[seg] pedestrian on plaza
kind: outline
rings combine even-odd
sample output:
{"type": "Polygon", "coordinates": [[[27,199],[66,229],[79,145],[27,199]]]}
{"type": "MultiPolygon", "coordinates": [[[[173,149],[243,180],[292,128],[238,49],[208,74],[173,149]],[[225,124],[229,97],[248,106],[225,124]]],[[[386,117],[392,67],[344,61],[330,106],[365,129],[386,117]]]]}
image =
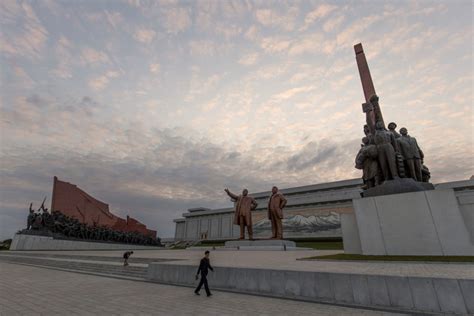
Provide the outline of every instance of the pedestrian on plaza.
{"type": "Polygon", "coordinates": [[[124,253],[123,256],[124,262],[124,266],[128,266],[129,264],[128,265],[128,260],[131,255],[132,253],[133,255],[133,251],[128,251],[124,253]]]}
{"type": "Polygon", "coordinates": [[[201,273],[201,279],[199,284],[195,290],[194,292],[196,295],[200,295],[199,292],[203,284],[208,298],[212,295],[209,289],[208,282],[207,283],[208,268],[209,270],[214,271],[210,263],[210,261],[209,257],[210,253],[209,251],[205,251],[205,256],[201,259],[199,267],[197,271],[196,277],[196,281],[199,277],[199,273],[201,273]]]}

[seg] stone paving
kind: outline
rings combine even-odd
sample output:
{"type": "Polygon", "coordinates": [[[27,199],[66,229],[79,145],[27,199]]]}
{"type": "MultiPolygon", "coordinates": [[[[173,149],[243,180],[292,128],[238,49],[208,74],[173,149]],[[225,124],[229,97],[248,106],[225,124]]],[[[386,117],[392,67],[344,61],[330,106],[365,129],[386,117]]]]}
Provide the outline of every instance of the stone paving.
{"type": "Polygon", "coordinates": [[[13,315],[273,315],[403,315],[392,313],[328,305],[239,294],[215,291],[213,296],[208,299],[205,295],[195,296],[190,288],[80,274],[28,266],[0,262],[0,315],[8,316],[13,315]]]}
{"type": "MultiPolygon", "coordinates": [[[[211,251],[211,261],[213,265],[225,267],[245,267],[287,270],[344,273],[378,275],[401,276],[436,277],[441,278],[474,279],[474,264],[457,263],[387,262],[321,261],[304,261],[296,259],[320,255],[337,253],[341,251],[320,251],[316,250],[304,251],[211,251]]],[[[204,251],[182,250],[136,250],[129,261],[133,263],[136,258],[160,259],[181,259],[180,264],[197,265],[204,251]]],[[[121,258],[123,251],[61,251],[61,255],[101,256],[121,258]]],[[[58,252],[35,251],[29,253],[40,254],[58,254],[58,252]]],[[[29,252],[15,252],[19,254],[25,254],[29,252]]]]}

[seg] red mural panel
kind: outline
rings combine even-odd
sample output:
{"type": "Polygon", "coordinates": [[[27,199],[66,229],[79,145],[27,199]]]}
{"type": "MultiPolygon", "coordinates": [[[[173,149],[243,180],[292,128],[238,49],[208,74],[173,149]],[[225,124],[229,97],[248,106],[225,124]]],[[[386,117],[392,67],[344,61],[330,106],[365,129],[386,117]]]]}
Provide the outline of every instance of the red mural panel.
{"type": "Polygon", "coordinates": [[[81,223],[85,223],[89,225],[93,225],[106,226],[115,230],[126,232],[139,232],[148,236],[156,237],[156,231],[147,229],[145,225],[127,215],[127,220],[110,213],[108,204],[102,202],[94,198],[73,184],[59,180],[57,177],[54,177],[51,211],[59,211],[68,216],[78,219],[81,223]]]}

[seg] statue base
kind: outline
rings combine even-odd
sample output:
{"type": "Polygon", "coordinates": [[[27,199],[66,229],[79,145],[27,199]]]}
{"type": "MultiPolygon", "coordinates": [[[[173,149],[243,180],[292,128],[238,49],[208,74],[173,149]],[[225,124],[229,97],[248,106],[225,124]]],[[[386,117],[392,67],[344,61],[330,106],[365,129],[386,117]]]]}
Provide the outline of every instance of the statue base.
{"type": "Polygon", "coordinates": [[[281,250],[285,251],[286,250],[308,250],[305,248],[297,248],[295,242],[287,240],[271,239],[261,239],[257,240],[237,240],[229,241],[225,242],[225,249],[246,250],[281,250]]]}
{"type": "Polygon", "coordinates": [[[15,234],[11,243],[10,250],[17,251],[46,250],[123,250],[156,249],[165,249],[162,247],[147,245],[125,244],[113,242],[87,241],[56,239],[49,236],[45,236],[29,234],[15,234]]]}
{"type": "Polygon", "coordinates": [[[426,182],[418,182],[411,178],[398,178],[400,179],[390,180],[386,181],[382,184],[366,190],[361,193],[362,197],[370,197],[386,195],[396,194],[421,191],[434,190],[433,184],[426,182]]]}

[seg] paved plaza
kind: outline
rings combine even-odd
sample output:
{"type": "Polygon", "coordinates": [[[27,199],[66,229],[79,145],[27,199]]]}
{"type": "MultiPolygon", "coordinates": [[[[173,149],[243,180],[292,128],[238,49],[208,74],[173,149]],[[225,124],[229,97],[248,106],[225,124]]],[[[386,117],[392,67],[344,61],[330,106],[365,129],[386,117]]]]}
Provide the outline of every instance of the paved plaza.
{"type": "Polygon", "coordinates": [[[11,315],[398,315],[393,313],[337,306],[255,296],[216,291],[212,297],[208,299],[205,295],[195,296],[190,288],[166,285],[61,271],[30,266],[0,262],[0,269],[2,277],[0,281],[0,315],[11,315]]]}

